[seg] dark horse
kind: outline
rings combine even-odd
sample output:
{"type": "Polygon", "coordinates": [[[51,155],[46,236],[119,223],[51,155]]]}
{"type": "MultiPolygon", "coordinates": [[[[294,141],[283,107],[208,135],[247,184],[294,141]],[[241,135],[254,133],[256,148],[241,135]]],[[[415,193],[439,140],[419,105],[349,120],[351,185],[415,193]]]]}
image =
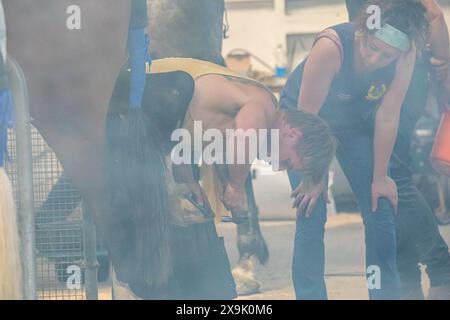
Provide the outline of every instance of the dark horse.
{"type": "MultiPolygon", "coordinates": [[[[57,155],[67,175],[94,212],[97,225],[108,248],[118,279],[129,285],[135,294],[144,298],[179,297],[170,290],[171,273],[176,272],[177,258],[172,261],[170,244],[160,240],[169,238],[170,228],[151,221],[167,213],[158,211],[157,206],[145,208],[149,213],[142,224],[131,221],[136,218],[125,210],[121,212],[112,206],[111,195],[124,181],[111,181],[105,161],[109,156],[106,132],[107,115],[116,80],[126,57],[126,48],[132,0],[3,0],[5,8],[9,54],[16,59],[24,71],[28,86],[33,123],[57,155]],[[81,29],[70,30],[66,24],[69,15],[66,8],[75,4],[81,8],[81,29]],[[149,264],[160,265],[155,269],[150,268],[149,264]]],[[[221,49],[221,40],[223,0],[199,0],[194,3],[189,0],[167,1],[150,1],[151,52],[154,58],[173,56],[188,56],[222,64],[221,49]],[[166,40],[169,33],[173,38],[166,40]]],[[[129,196],[129,207],[138,206],[141,200],[135,194],[129,196]]],[[[218,294],[217,298],[229,298],[234,296],[231,288],[227,294],[218,294]]],[[[255,236],[257,244],[263,243],[260,233],[255,236]]],[[[214,285],[214,276],[204,277],[214,285]]],[[[182,286],[188,287],[189,282],[179,280],[182,286]]],[[[200,230],[188,230],[194,237],[200,230]]],[[[152,187],[160,181],[147,181],[152,187]]],[[[251,256],[248,250],[240,256],[251,256]]],[[[267,251],[265,244],[257,247],[267,251]]],[[[180,294],[181,299],[192,296],[180,294]]],[[[197,240],[202,243],[208,237],[197,240]]]]}

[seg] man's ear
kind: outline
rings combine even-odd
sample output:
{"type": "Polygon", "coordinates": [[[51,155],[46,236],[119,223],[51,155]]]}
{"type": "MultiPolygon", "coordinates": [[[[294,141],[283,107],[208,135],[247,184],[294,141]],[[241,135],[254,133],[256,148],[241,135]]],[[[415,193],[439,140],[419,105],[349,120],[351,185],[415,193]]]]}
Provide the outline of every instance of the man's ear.
{"type": "Polygon", "coordinates": [[[301,141],[303,138],[303,133],[300,129],[291,127],[290,126],[289,133],[295,140],[301,141]]]}

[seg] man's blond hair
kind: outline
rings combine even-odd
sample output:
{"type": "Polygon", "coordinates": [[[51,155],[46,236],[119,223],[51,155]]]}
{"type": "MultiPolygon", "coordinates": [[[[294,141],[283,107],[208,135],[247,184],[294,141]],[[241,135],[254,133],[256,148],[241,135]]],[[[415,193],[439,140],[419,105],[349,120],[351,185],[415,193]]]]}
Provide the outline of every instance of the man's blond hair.
{"type": "Polygon", "coordinates": [[[291,127],[299,129],[302,132],[303,136],[297,147],[297,151],[303,161],[303,168],[301,172],[303,176],[303,184],[305,191],[322,182],[328,173],[331,162],[335,154],[337,145],[336,139],[332,133],[327,123],[322,119],[319,116],[296,109],[289,109],[284,111],[286,121],[291,127]]]}

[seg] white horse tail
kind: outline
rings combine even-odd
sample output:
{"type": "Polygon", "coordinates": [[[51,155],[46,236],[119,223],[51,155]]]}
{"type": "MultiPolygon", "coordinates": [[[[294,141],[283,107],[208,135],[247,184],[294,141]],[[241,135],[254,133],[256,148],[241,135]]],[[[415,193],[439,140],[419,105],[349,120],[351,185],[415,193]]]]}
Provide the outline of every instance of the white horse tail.
{"type": "Polygon", "coordinates": [[[0,300],[16,300],[22,298],[22,291],[21,268],[19,237],[18,232],[16,216],[16,210],[13,195],[11,183],[3,167],[0,167],[0,300]]]}

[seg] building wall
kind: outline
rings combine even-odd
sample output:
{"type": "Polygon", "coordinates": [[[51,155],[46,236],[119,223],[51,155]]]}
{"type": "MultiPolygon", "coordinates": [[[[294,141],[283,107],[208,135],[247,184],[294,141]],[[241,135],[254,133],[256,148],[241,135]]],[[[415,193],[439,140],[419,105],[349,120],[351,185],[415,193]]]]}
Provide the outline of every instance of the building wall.
{"type": "MultiPolygon", "coordinates": [[[[239,48],[246,49],[272,66],[275,66],[275,52],[277,47],[280,43],[287,51],[287,35],[292,34],[314,34],[329,26],[348,21],[348,17],[344,0],[229,0],[225,0],[229,27],[229,38],[223,41],[223,55],[227,55],[232,49],[239,48]]],[[[440,0],[439,2],[443,7],[446,18],[450,25],[450,0],[440,0]]],[[[263,66],[253,61],[255,69],[267,71],[263,66]]],[[[301,61],[293,61],[295,65],[301,61]]]]}
{"type": "MultiPolygon", "coordinates": [[[[322,30],[328,26],[344,22],[348,19],[343,0],[337,2],[332,0],[328,1],[317,1],[318,5],[313,2],[308,2],[304,5],[286,12],[286,0],[275,0],[271,1],[259,0],[249,0],[245,1],[237,0],[226,0],[228,22],[230,27],[228,34],[229,38],[224,40],[223,45],[223,54],[226,55],[233,49],[240,48],[246,49],[272,66],[275,66],[275,50],[280,43],[286,50],[287,46],[287,34],[310,33],[316,33],[322,30]]],[[[254,65],[255,69],[268,70],[255,63],[254,65]]]]}

